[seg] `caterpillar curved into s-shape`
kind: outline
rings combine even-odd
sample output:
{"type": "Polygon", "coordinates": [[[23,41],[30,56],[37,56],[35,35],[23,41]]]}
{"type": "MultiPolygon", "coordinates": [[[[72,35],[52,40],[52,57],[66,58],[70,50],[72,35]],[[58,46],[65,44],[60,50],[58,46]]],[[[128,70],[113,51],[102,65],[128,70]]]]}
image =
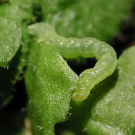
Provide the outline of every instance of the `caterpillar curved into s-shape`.
{"type": "Polygon", "coordinates": [[[29,31],[31,35],[39,36],[38,37],[38,42],[44,41],[46,45],[47,44],[48,44],[54,47],[63,57],[70,58],[74,58],[80,55],[81,56],[87,58],[96,57],[97,61],[97,62],[94,67],[94,68],[87,69],[85,70],[80,74],[80,78],[72,97],[73,97],[73,99],[77,101],[81,101],[87,98],[89,94],[91,89],[97,84],[104,79],[109,76],[113,73],[116,67],[117,63],[117,58],[116,54],[114,50],[111,46],[106,43],[90,37],[80,39],[71,37],[67,38],[64,37],[57,34],[53,26],[47,23],[41,22],[42,23],[37,23],[29,26],[29,31]]]}

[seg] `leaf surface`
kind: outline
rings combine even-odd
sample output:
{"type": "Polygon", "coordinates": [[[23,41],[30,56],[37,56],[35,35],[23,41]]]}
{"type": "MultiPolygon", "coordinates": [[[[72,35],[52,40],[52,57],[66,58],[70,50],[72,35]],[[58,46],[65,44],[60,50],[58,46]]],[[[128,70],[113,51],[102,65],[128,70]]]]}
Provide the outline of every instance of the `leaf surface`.
{"type": "Polygon", "coordinates": [[[78,80],[78,76],[72,71],[59,53],[55,51],[55,49],[50,46],[43,43],[37,44],[36,40],[35,42],[32,43],[31,47],[31,51],[29,57],[28,65],[25,76],[26,87],[27,89],[29,101],[28,106],[29,117],[30,117],[33,129],[35,135],[54,135],[54,125],[59,122],[65,121],[67,118],[67,114],[69,110],[70,100],[75,86],[78,80]]]}
{"type": "Polygon", "coordinates": [[[129,15],[129,12],[131,8],[133,0],[115,0],[111,1],[103,0],[94,0],[96,1],[90,0],[70,0],[66,1],[60,0],[55,0],[43,1],[41,0],[42,14],[44,21],[52,24],[60,35],[67,37],[76,37],[80,38],[87,37],[93,37],[103,41],[108,42],[109,38],[118,31],[118,28],[121,22],[126,19],[129,15]]]}
{"type": "Polygon", "coordinates": [[[19,48],[19,49],[16,54],[11,61],[6,67],[0,67],[0,87],[1,85],[0,90],[0,108],[4,106],[8,103],[11,98],[11,91],[13,87],[14,83],[15,84],[19,77],[22,72],[23,69],[26,64],[27,55],[28,49],[29,40],[29,36],[27,28],[27,24],[24,22],[22,25],[23,30],[22,32],[23,34],[22,39],[22,43],[19,48]]]}
{"type": "Polygon", "coordinates": [[[6,66],[8,63],[10,61],[17,51],[20,45],[21,38],[22,34],[21,32],[21,28],[18,28],[18,27],[16,23],[16,21],[12,21],[7,19],[5,19],[1,17],[0,18],[0,67],[6,66]]]}
{"type": "Polygon", "coordinates": [[[9,2],[11,2],[11,4],[5,4],[0,6],[0,67],[6,66],[8,63],[15,55],[20,46],[22,35],[22,21],[27,21],[28,23],[28,19],[30,21],[32,17],[31,5],[31,1],[30,0],[28,1],[27,2],[28,5],[26,5],[22,2],[17,1],[13,0],[9,2]]]}

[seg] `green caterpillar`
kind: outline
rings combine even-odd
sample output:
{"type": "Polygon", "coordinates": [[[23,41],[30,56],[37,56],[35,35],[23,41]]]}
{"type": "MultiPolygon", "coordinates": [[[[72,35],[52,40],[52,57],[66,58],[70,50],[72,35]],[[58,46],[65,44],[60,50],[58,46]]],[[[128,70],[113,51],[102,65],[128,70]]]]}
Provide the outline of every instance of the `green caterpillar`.
{"type": "Polygon", "coordinates": [[[77,101],[81,101],[87,98],[89,94],[91,89],[97,84],[113,73],[116,67],[117,63],[117,57],[115,52],[113,48],[109,45],[104,42],[98,40],[90,37],[80,39],[71,37],[67,38],[64,37],[59,35],[55,32],[55,30],[52,25],[45,23],[41,22],[43,23],[37,23],[29,26],[29,31],[31,35],[39,36],[38,37],[38,42],[44,41],[46,45],[47,44],[53,46],[63,57],[70,58],[74,58],[80,55],[81,56],[86,58],[90,57],[96,57],[97,61],[97,62],[94,68],[88,69],[84,71],[80,74],[80,78],[75,90],[73,94],[73,99],[77,101]]]}

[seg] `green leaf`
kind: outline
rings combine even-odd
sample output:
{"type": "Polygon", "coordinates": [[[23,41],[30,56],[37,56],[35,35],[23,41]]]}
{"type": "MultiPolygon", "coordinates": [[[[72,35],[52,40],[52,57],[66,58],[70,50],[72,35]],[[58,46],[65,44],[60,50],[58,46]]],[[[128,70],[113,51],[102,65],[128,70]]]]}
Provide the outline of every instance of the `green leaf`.
{"type": "Polygon", "coordinates": [[[12,57],[14,56],[18,49],[20,45],[21,37],[22,36],[21,33],[21,28],[18,28],[16,23],[15,21],[11,21],[3,18],[1,16],[0,18],[0,67],[6,66],[7,65],[10,60],[11,62],[12,57]]]}
{"type": "Polygon", "coordinates": [[[110,37],[113,34],[118,30],[118,27],[123,20],[127,19],[133,0],[115,0],[111,1],[103,0],[94,0],[96,1],[90,0],[67,0],[69,1],[63,0],[52,0],[46,1],[46,0],[40,2],[42,7],[42,13],[43,19],[44,21],[52,24],[60,35],[67,37],[77,37],[81,38],[86,37],[93,37],[99,39],[99,40],[108,41],[110,37]]]}
{"type": "Polygon", "coordinates": [[[78,80],[78,76],[72,71],[59,53],[55,51],[52,47],[43,43],[37,44],[35,39],[35,42],[32,43],[28,63],[28,65],[25,76],[25,81],[28,94],[29,101],[28,104],[28,111],[31,122],[33,129],[35,135],[54,135],[54,125],[59,122],[65,121],[67,118],[67,114],[69,110],[69,106],[72,93],[76,84],[78,80]]]}
{"type": "Polygon", "coordinates": [[[124,135],[129,134],[127,135],[132,135],[133,132],[135,128],[135,54],[134,56],[135,49],[135,45],[124,52],[121,56],[118,61],[118,66],[115,72],[109,77],[97,85],[91,92],[91,94],[88,99],[82,102],[82,104],[72,103],[73,108],[72,113],[71,119],[63,124],[67,127],[64,127],[71,129],[75,132],[80,135],[100,135],[98,134],[105,135],[124,135]]]}
{"type": "Polygon", "coordinates": [[[22,39],[22,43],[19,49],[16,54],[11,61],[6,67],[0,67],[0,77],[1,75],[0,80],[0,108],[4,106],[8,103],[11,98],[11,91],[13,86],[19,77],[22,72],[23,69],[26,63],[27,54],[29,41],[29,36],[27,28],[27,24],[24,22],[22,25],[23,30],[22,33],[23,34],[22,39]]]}
{"type": "Polygon", "coordinates": [[[0,16],[4,18],[10,19],[11,20],[16,21],[16,23],[20,26],[22,21],[24,20],[28,22],[31,20],[32,20],[33,14],[32,16],[32,11],[31,0],[28,0],[26,3],[26,0],[22,1],[14,0],[10,0],[10,4],[5,4],[0,6],[0,16]]]}
{"type": "Polygon", "coordinates": [[[10,9],[14,11],[11,11],[19,15],[16,17],[20,17],[23,19],[21,20],[26,20],[28,24],[29,23],[31,22],[33,18],[32,3],[33,0],[18,0],[20,1],[16,0],[10,0],[12,7],[11,8],[13,9],[10,9]],[[17,13],[16,11],[17,7],[20,11],[17,13]]]}
{"type": "Polygon", "coordinates": [[[31,19],[32,17],[32,13],[30,3],[31,5],[31,1],[27,1],[26,5],[27,4],[28,4],[27,6],[22,2],[20,2],[16,1],[16,2],[12,0],[10,4],[1,5],[0,8],[0,67],[6,66],[8,63],[15,55],[20,46],[22,33],[22,28],[21,30],[22,25],[22,21],[27,20],[27,21],[31,19]]]}

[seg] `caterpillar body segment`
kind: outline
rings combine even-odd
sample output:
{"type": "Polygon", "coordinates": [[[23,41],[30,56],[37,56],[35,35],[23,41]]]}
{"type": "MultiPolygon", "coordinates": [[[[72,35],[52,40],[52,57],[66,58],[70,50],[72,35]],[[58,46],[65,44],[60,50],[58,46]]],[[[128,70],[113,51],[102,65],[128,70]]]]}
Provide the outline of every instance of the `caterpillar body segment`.
{"type": "Polygon", "coordinates": [[[97,61],[94,68],[88,69],[87,69],[80,74],[80,78],[77,86],[76,87],[75,91],[73,94],[73,99],[77,101],[81,101],[87,98],[89,94],[91,89],[97,84],[113,73],[116,67],[117,63],[117,57],[115,52],[113,48],[109,45],[104,42],[98,40],[94,38],[89,37],[80,39],[72,37],[66,38],[57,34],[54,29],[50,24],[44,23],[38,23],[29,26],[30,34],[38,36],[38,42],[40,42],[42,41],[49,45],[53,46],[63,57],[70,58],[74,58],[80,55],[81,56],[87,58],[89,58],[96,57],[97,61]]]}

